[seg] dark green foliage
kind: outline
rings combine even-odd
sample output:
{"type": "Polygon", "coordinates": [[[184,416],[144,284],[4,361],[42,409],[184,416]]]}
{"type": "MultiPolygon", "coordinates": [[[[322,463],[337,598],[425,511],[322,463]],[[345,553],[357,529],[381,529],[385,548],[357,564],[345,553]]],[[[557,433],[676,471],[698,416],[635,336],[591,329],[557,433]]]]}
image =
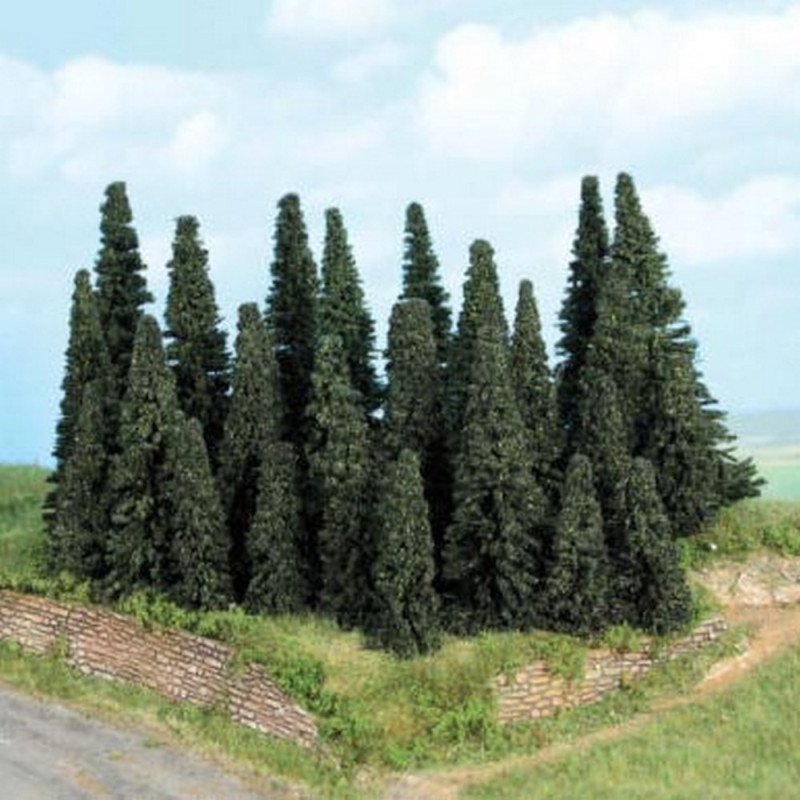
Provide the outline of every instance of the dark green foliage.
{"type": "Polygon", "coordinates": [[[56,500],[49,526],[47,561],[52,572],[68,571],[80,579],[94,580],[103,577],[105,566],[105,538],[107,533],[108,517],[106,490],[108,459],[106,448],[106,410],[107,404],[106,383],[101,379],[94,379],[83,386],[79,413],[71,438],[70,455],[61,468],[56,500]]]}
{"type": "Polygon", "coordinates": [[[175,235],[172,246],[173,256],[167,266],[170,282],[165,314],[166,326],[165,334],[167,359],[175,374],[180,407],[186,415],[200,421],[212,465],[216,465],[222,436],[229,384],[229,358],[226,347],[226,334],[219,329],[220,319],[208,267],[208,254],[199,236],[199,223],[192,215],[177,218],[175,235]]]}
{"type": "Polygon", "coordinates": [[[564,359],[559,367],[558,396],[560,416],[569,441],[577,424],[580,374],[586,362],[588,348],[594,334],[600,289],[608,270],[609,237],[604,215],[598,180],[595,176],[585,176],[581,186],[581,202],[578,227],[572,249],[573,259],[570,265],[569,281],[560,315],[561,338],[557,347],[564,359]]]}
{"type": "Polygon", "coordinates": [[[438,407],[439,385],[439,373],[429,305],[423,299],[412,299],[394,304],[390,317],[386,355],[386,368],[388,380],[385,420],[386,436],[395,455],[403,448],[410,448],[423,457],[438,434],[441,420],[438,407]]]}
{"type": "Polygon", "coordinates": [[[613,555],[617,546],[617,531],[621,513],[623,487],[630,468],[630,456],[627,444],[625,426],[619,405],[617,389],[612,379],[603,372],[587,367],[582,372],[579,394],[578,414],[574,442],[579,452],[587,457],[592,465],[597,496],[603,513],[609,546],[613,555]]]}
{"type": "Polygon", "coordinates": [[[463,289],[463,303],[459,317],[456,336],[452,348],[452,358],[448,372],[447,421],[448,428],[451,434],[460,430],[467,398],[478,333],[483,325],[488,324],[497,330],[500,340],[500,346],[504,353],[504,362],[507,363],[508,328],[504,313],[493,249],[489,243],[483,240],[476,240],[470,247],[470,261],[463,289]]]}
{"type": "Polygon", "coordinates": [[[154,588],[160,591],[168,591],[167,579],[171,574],[171,541],[172,523],[164,494],[169,483],[174,454],[171,450],[181,415],[178,407],[173,374],[166,365],[159,326],[153,317],[143,316],[137,329],[130,372],[130,386],[122,404],[119,434],[119,451],[112,463],[110,480],[111,502],[111,525],[108,541],[108,559],[110,571],[107,582],[108,591],[113,595],[129,594],[139,589],[154,588]]]}
{"type": "Polygon", "coordinates": [[[252,576],[245,598],[245,604],[252,611],[263,613],[280,613],[297,612],[304,607],[308,593],[300,546],[300,534],[302,527],[299,500],[297,494],[297,459],[293,446],[282,442],[275,442],[267,445],[262,457],[258,488],[257,508],[248,536],[247,547],[252,566],[252,576]]]}
{"type": "Polygon", "coordinates": [[[429,305],[424,299],[414,298],[394,304],[391,314],[386,355],[388,383],[385,413],[385,436],[390,454],[394,457],[404,448],[410,448],[421,458],[424,492],[429,506],[437,576],[441,575],[441,555],[445,530],[449,522],[452,475],[443,428],[442,397],[442,375],[438,364],[429,305]]]}
{"type": "Polygon", "coordinates": [[[463,624],[472,628],[518,628],[530,623],[540,570],[543,519],[546,505],[542,491],[533,480],[527,446],[527,436],[510,381],[504,328],[495,314],[490,313],[473,342],[474,357],[454,466],[454,519],[448,530],[444,556],[444,576],[454,590],[460,611],[467,615],[463,624]]]}
{"type": "Polygon", "coordinates": [[[438,363],[442,365],[448,361],[451,330],[451,311],[448,305],[450,297],[441,285],[438,260],[433,250],[431,238],[422,206],[415,202],[407,206],[405,227],[403,271],[403,288],[401,299],[421,298],[428,302],[431,316],[438,363]]]}
{"type": "Polygon", "coordinates": [[[145,266],[140,257],[138,237],[132,225],[133,218],[124,182],[113,182],[107,188],[101,209],[101,247],[95,266],[97,278],[98,309],[114,376],[116,396],[118,403],[125,394],[137,325],[142,313],[142,307],[154,299],[147,289],[144,274],[145,266]]]}
{"type": "MultiPolygon", "coordinates": [[[[60,415],[56,428],[56,439],[53,453],[55,468],[48,480],[53,486],[45,501],[45,515],[50,529],[57,506],[66,464],[72,453],[75,443],[76,429],[87,385],[93,381],[98,381],[100,398],[107,395],[111,387],[110,363],[97,309],[96,298],[92,290],[88,270],[79,270],[75,277],[69,327],[69,340],[66,352],[60,415]]],[[[79,477],[74,475],[71,480],[79,477]]]]}
{"type": "Polygon", "coordinates": [[[360,279],[339,209],[328,209],[325,214],[326,230],[322,266],[322,291],[319,303],[319,331],[321,335],[338,336],[342,342],[352,385],[361,395],[367,411],[375,411],[381,402],[381,395],[372,358],[375,348],[374,323],[366,307],[360,279]]]}
{"type": "Polygon", "coordinates": [[[377,513],[376,549],[373,572],[376,609],[370,627],[378,644],[402,657],[408,657],[429,652],[438,646],[438,599],[433,587],[434,572],[433,545],[426,504],[423,493],[419,456],[409,449],[402,449],[398,458],[389,468],[377,513]]]}
{"type": "Polygon", "coordinates": [[[350,385],[341,340],[336,337],[324,337],[321,341],[313,377],[313,393],[309,414],[312,424],[308,455],[311,478],[319,523],[318,546],[321,574],[319,600],[319,609],[334,616],[344,626],[360,625],[369,591],[368,580],[372,555],[365,529],[366,512],[365,501],[370,478],[370,458],[367,420],[359,397],[350,385]]]}
{"type": "Polygon", "coordinates": [[[523,279],[520,283],[511,347],[510,366],[511,375],[523,422],[528,430],[533,473],[538,484],[545,488],[550,497],[557,497],[561,481],[556,468],[556,463],[560,453],[560,441],[555,394],[544,342],[541,335],[541,325],[531,282],[523,279]]]}
{"type": "Polygon", "coordinates": [[[618,559],[619,587],[616,592],[630,624],[658,634],[662,634],[678,629],[689,621],[691,614],[691,594],[680,564],[678,548],[671,535],[668,520],[663,511],[656,487],[652,464],[644,459],[635,459],[625,485],[622,549],[618,559]]]}
{"type": "Polygon", "coordinates": [[[219,496],[212,473],[200,421],[181,414],[171,433],[172,440],[169,445],[166,481],[160,489],[162,493],[160,501],[167,506],[170,534],[170,566],[172,574],[167,581],[170,596],[182,606],[201,609],[224,608],[231,598],[231,590],[225,520],[219,496]]]}
{"type": "Polygon", "coordinates": [[[235,345],[235,360],[232,379],[232,393],[220,455],[218,479],[231,542],[230,561],[234,593],[237,600],[243,599],[250,579],[251,570],[250,557],[247,551],[247,538],[256,510],[259,476],[263,457],[268,445],[278,440],[281,427],[281,407],[279,395],[277,366],[271,341],[255,303],[241,305],[238,314],[238,333],[235,345]]]}
{"type": "Polygon", "coordinates": [[[307,434],[307,408],[311,393],[311,379],[317,335],[317,303],[318,281],[315,263],[308,245],[308,238],[299,198],[296,194],[287,194],[279,202],[274,241],[274,257],[271,267],[272,283],[267,302],[267,322],[277,353],[281,394],[285,418],[284,429],[289,440],[301,448],[305,445],[307,434]]]}
{"type": "Polygon", "coordinates": [[[588,458],[579,454],[572,457],[565,478],[559,515],[555,531],[545,591],[545,607],[543,612],[554,628],[561,631],[582,634],[600,630],[608,625],[610,579],[609,562],[604,537],[602,513],[595,492],[591,463],[588,458]]]}

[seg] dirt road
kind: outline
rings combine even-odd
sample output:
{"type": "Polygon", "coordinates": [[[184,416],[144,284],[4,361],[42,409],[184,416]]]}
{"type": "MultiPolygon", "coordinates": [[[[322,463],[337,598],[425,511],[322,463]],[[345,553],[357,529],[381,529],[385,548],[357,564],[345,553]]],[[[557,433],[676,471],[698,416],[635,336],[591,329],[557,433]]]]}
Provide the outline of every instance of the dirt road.
{"type": "Polygon", "coordinates": [[[193,755],[162,746],[148,739],[146,734],[120,731],[55,705],[41,703],[0,687],[0,797],[17,800],[95,800],[102,798],[121,800],[276,800],[285,796],[276,791],[248,789],[241,783],[193,755]]]}

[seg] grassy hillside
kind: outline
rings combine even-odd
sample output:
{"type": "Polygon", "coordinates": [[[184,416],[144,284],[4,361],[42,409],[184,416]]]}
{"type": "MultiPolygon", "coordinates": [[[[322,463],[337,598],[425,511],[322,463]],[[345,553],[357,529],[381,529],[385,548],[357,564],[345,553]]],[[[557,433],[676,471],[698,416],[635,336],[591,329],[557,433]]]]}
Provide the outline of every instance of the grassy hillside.
{"type": "Polygon", "coordinates": [[[800,727],[797,716],[797,698],[800,691],[800,647],[782,654],[723,694],[660,716],[635,733],[533,768],[515,769],[500,778],[466,791],[463,796],[477,800],[507,800],[529,797],[539,800],[581,800],[585,798],[669,800],[750,800],[754,798],[789,798],[798,796],[797,780],[800,773],[800,727]]]}
{"type": "Polygon", "coordinates": [[[46,492],[46,480],[48,471],[38,467],[28,466],[0,466],[0,568],[15,575],[33,576],[41,550],[42,536],[41,505],[46,492]]]}

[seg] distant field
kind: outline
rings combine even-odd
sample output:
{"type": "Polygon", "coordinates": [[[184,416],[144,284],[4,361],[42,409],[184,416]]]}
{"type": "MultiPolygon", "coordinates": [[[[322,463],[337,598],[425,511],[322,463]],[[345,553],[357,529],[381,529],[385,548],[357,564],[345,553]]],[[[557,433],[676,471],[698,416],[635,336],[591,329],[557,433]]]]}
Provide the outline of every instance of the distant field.
{"type": "Polygon", "coordinates": [[[767,483],[761,492],[765,498],[791,500],[800,499],[800,410],[788,410],[730,416],[730,429],[738,436],[738,448],[741,453],[753,458],[767,483]]]}

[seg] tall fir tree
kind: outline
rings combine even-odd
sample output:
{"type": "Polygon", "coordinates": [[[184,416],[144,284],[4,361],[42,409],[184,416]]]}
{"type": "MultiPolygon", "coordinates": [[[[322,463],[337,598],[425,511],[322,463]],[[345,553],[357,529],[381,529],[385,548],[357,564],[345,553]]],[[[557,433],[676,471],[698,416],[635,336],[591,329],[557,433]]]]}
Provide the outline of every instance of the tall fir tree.
{"type": "Polygon", "coordinates": [[[61,465],[58,487],[48,527],[47,548],[47,565],[52,572],[68,571],[81,580],[95,581],[104,577],[106,566],[106,540],[108,529],[107,485],[109,462],[106,446],[107,435],[106,431],[107,383],[103,378],[97,378],[86,383],[82,388],[79,413],[70,437],[71,442],[69,456],[61,465]]]}
{"type": "Polygon", "coordinates": [[[308,242],[308,237],[299,197],[290,193],[279,200],[274,240],[274,257],[271,267],[272,283],[267,300],[267,322],[276,350],[279,368],[279,377],[285,417],[285,436],[302,451],[306,443],[308,432],[307,409],[311,394],[311,380],[317,336],[318,277],[316,267],[308,242]]]}
{"type": "Polygon", "coordinates": [[[455,595],[458,611],[450,618],[450,625],[469,629],[524,627],[530,623],[535,612],[534,603],[539,586],[546,505],[544,494],[532,478],[527,437],[510,380],[505,332],[501,321],[488,308],[489,312],[473,341],[473,360],[462,426],[454,463],[454,504],[453,521],[448,529],[444,557],[444,576],[455,595]]]}
{"type": "Polygon", "coordinates": [[[465,408],[479,330],[485,325],[491,325],[498,334],[506,363],[508,362],[508,327],[504,312],[493,248],[484,240],[477,240],[470,246],[470,261],[463,287],[463,301],[455,337],[453,342],[447,380],[446,424],[451,436],[460,430],[465,408]]]}
{"type": "Polygon", "coordinates": [[[219,327],[221,321],[208,268],[208,254],[199,235],[199,223],[194,216],[182,216],[177,219],[171,259],[167,266],[170,281],[165,313],[166,357],[176,377],[179,404],[186,415],[200,421],[212,465],[216,467],[223,431],[224,418],[227,408],[229,384],[229,357],[226,346],[226,334],[219,327]]]}
{"type": "Polygon", "coordinates": [[[75,444],[76,429],[85,391],[90,382],[97,380],[101,397],[107,397],[112,388],[111,366],[88,270],[79,270],[75,277],[69,325],[69,339],[66,351],[60,415],[56,428],[56,438],[53,453],[55,467],[48,479],[52,487],[47,496],[44,508],[49,530],[52,534],[53,516],[59,504],[59,495],[66,465],[73,451],[75,444]]]}
{"type": "Polygon", "coordinates": [[[365,525],[368,510],[365,506],[370,479],[370,452],[367,419],[359,398],[349,382],[342,342],[338,337],[322,337],[312,378],[313,394],[309,410],[312,426],[308,454],[310,473],[319,522],[318,549],[320,562],[319,607],[348,628],[363,623],[365,604],[370,595],[369,576],[372,552],[365,525]]]}
{"type": "Polygon", "coordinates": [[[411,450],[403,449],[386,474],[377,514],[377,528],[373,578],[375,594],[375,612],[368,625],[374,638],[380,645],[402,657],[428,653],[438,646],[438,597],[433,587],[434,574],[433,543],[423,491],[419,455],[411,450]]]}
{"type": "Polygon", "coordinates": [[[443,429],[442,388],[442,374],[439,367],[429,305],[424,299],[414,298],[394,304],[390,317],[386,354],[387,387],[384,430],[389,452],[394,459],[404,447],[420,456],[425,496],[429,506],[438,588],[440,584],[442,562],[441,557],[445,531],[449,521],[452,474],[447,452],[447,444],[443,429]]]}
{"type": "Polygon", "coordinates": [[[573,433],[577,424],[580,376],[587,359],[588,346],[593,339],[597,317],[600,288],[607,274],[610,245],[598,180],[596,176],[585,176],[581,185],[581,201],[578,226],[572,249],[573,260],[570,264],[569,281],[559,317],[562,336],[557,345],[558,353],[563,357],[558,372],[558,398],[560,418],[567,437],[567,452],[574,452],[571,442],[573,433]]]}
{"type": "Polygon", "coordinates": [[[252,566],[252,576],[245,597],[245,605],[252,611],[259,613],[287,613],[296,612],[304,608],[308,598],[307,574],[303,567],[301,532],[302,528],[301,508],[297,494],[297,455],[292,445],[284,442],[269,442],[263,454],[259,478],[256,511],[248,533],[247,547],[252,566]]]}
{"type": "Polygon", "coordinates": [[[171,572],[166,581],[170,596],[182,606],[205,610],[225,607],[232,597],[228,557],[228,541],[223,510],[212,472],[200,420],[180,414],[172,431],[165,482],[160,488],[162,502],[168,509],[170,556],[168,564],[171,572]]]}
{"type": "Polygon", "coordinates": [[[587,457],[577,453],[570,461],[564,481],[560,512],[555,529],[551,557],[544,592],[544,612],[550,625],[560,631],[582,634],[598,631],[608,625],[608,613],[611,584],[609,560],[604,535],[602,513],[596,497],[591,463],[587,457]]]}
{"type": "Polygon", "coordinates": [[[520,284],[511,344],[510,363],[511,375],[523,422],[528,430],[533,473],[538,484],[544,488],[550,498],[555,499],[562,482],[556,464],[560,455],[560,440],[555,392],[544,343],[541,333],[541,324],[531,282],[523,279],[520,284]]]}
{"type": "Polygon", "coordinates": [[[176,427],[182,416],[178,406],[174,378],[166,364],[159,326],[153,317],[144,315],[138,325],[130,371],[130,384],[122,404],[119,434],[119,453],[114,456],[110,479],[111,503],[111,525],[108,541],[109,573],[106,586],[111,595],[123,595],[146,587],[168,592],[171,573],[171,523],[168,503],[164,502],[164,489],[169,483],[176,427]]]}
{"type": "Polygon", "coordinates": [[[452,320],[452,313],[449,304],[449,293],[442,287],[439,272],[439,263],[434,251],[432,241],[422,205],[414,201],[406,208],[403,269],[403,288],[400,300],[416,298],[423,299],[428,302],[436,345],[437,359],[440,366],[448,362],[452,320]]]}
{"type": "Polygon", "coordinates": [[[381,403],[381,391],[377,380],[373,358],[375,347],[374,323],[367,309],[360,279],[341,213],[333,207],[325,212],[326,228],[321,274],[322,278],[322,289],[319,304],[319,335],[338,336],[342,341],[347,365],[353,388],[361,394],[366,409],[373,413],[381,403]]]}
{"type": "Polygon", "coordinates": [[[99,315],[105,337],[114,377],[116,406],[111,409],[113,421],[112,429],[116,429],[119,405],[126,391],[137,325],[143,313],[143,306],[154,299],[146,287],[145,266],[140,256],[138,237],[132,223],[133,217],[124,182],[113,182],[107,188],[101,209],[101,247],[95,265],[99,315]]]}
{"type": "Polygon", "coordinates": [[[757,493],[758,486],[752,467],[738,466],[740,476],[748,475],[740,485],[741,492],[729,497],[725,477],[738,468],[728,446],[731,437],[716,406],[695,365],[697,344],[690,338],[691,328],[682,318],[684,303],[680,291],[668,284],[670,275],[666,257],[659,249],[657,236],[643,211],[632,178],[624,172],[618,176],[615,199],[616,228],[612,248],[613,271],[629,285],[625,337],[629,346],[618,348],[615,366],[617,386],[624,388],[622,405],[629,419],[629,439],[633,453],[653,460],[661,497],[677,535],[689,535],[700,529],[713,515],[718,507],[740,497],[757,493]],[[668,444],[672,440],[682,452],[676,458],[676,447],[668,444]]]}
{"type": "Polygon", "coordinates": [[[625,486],[622,558],[618,566],[619,586],[616,593],[629,623],[658,635],[678,629],[687,624],[691,617],[691,593],[681,566],[678,548],[670,535],[669,522],[663,511],[656,487],[653,466],[646,459],[634,459],[625,486]]]}
{"type": "Polygon", "coordinates": [[[238,312],[238,333],[235,344],[235,357],[232,379],[232,392],[220,454],[218,481],[230,537],[230,568],[235,598],[239,601],[244,599],[251,576],[252,567],[247,545],[249,533],[256,511],[259,480],[263,457],[268,445],[279,439],[283,417],[278,385],[278,369],[271,340],[255,303],[241,305],[238,312]]]}

